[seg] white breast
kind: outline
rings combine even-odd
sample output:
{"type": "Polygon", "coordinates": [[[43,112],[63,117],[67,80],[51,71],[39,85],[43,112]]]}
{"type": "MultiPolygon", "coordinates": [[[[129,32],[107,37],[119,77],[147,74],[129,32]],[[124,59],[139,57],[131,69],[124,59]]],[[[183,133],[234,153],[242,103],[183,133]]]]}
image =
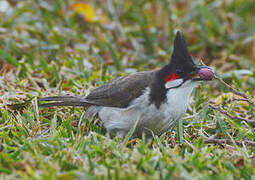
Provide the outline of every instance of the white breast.
{"type": "Polygon", "coordinates": [[[187,108],[189,104],[189,98],[192,91],[197,84],[191,81],[186,81],[182,86],[178,88],[170,89],[167,93],[167,102],[162,103],[158,110],[154,104],[150,104],[149,100],[149,96],[150,90],[146,89],[144,94],[138,98],[134,100],[128,108],[100,107],[98,114],[108,132],[116,132],[118,135],[123,136],[132,128],[136,121],[138,121],[135,133],[140,136],[143,131],[153,132],[155,135],[159,135],[163,133],[173,126],[177,120],[181,119],[187,108]]]}

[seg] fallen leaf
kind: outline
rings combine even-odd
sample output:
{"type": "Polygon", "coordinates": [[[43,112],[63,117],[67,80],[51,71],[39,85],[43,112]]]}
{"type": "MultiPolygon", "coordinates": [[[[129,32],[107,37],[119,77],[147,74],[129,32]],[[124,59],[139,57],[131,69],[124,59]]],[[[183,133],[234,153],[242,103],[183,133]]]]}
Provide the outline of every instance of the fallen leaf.
{"type": "MultiPolygon", "coordinates": [[[[226,102],[227,100],[238,99],[243,99],[243,97],[237,95],[231,92],[227,92],[229,93],[224,93],[217,97],[214,101],[214,103],[218,104],[218,105],[223,103],[224,101],[226,102]]],[[[238,104],[241,105],[247,105],[249,104],[245,101],[238,101],[238,104]]]]}
{"type": "Polygon", "coordinates": [[[244,166],[244,159],[242,158],[238,160],[234,165],[236,168],[239,168],[244,166]]]}
{"type": "Polygon", "coordinates": [[[96,11],[95,8],[91,5],[87,3],[83,3],[79,2],[81,3],[76,3],[71,6],[71,10],[72,10],[77,13],[81,15],[86,21],[90,23],[99,22],[102,24],[105,24],[107,20],[106,16],[103,14],[101,13],[100,15],[99,11],[96,11]]]}

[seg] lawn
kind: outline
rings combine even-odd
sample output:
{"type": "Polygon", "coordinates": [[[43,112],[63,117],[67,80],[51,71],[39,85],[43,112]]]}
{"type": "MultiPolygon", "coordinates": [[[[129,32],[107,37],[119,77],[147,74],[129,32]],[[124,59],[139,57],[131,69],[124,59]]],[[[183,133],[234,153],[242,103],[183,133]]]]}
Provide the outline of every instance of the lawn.
{"type": "Polygon", "coordinates": [[[0,5],[0,172],[0,179],[144,179],[255,179],[255,46],[255,0],[216,1],[208,0],[193,1],[185,0],[176,1],[172,0],[127,0],[88,0],[84,1],[66,0],[21,0],[1,0],[0,5]],[[64,94],[84,96],[97,87],[114,78],[135,72],[156,69],[168,63],[173,49],[173,41],[176,30],[181,30],[185,37],[190,51],[197,63],[203,63],[214,68],[217,78],[211,82],[203,82],[192,94],[192,104],[183,118],[172,131],[149,140],[134,138],[128,136],[123,139],[109,138],[98,118],[91,122],[84,117],[84,107],[66,107],[40,108],[37,101],[39,97],[64,94]]]}

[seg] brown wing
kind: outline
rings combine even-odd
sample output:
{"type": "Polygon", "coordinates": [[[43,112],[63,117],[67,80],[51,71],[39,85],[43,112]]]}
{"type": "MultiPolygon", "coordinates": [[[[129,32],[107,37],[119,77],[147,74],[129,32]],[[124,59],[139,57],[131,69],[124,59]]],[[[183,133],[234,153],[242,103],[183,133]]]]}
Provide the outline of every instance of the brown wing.
{"type": "Polygon", "coordinates": [[[123,77],[120,77],[108,82],[92,91],[85,99],[87,101],[92,104],[100,106],[117,107],[123,108],[127,107],[130,102],[137,97],[139,97],[143,92],[149,85],[154,74],[154,72],[148,71],[146,72],[140,72],[123,77]]]}

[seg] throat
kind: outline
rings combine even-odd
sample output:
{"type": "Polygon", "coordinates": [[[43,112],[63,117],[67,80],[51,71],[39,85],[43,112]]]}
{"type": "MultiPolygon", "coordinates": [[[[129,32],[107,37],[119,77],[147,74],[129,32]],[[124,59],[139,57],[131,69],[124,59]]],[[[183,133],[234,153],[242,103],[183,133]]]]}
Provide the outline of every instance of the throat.
{"type": "Polygon", "coordinates": [[[185,81],[185,82],[181,79],[164,84],[166,83],[161,84],[159,83],[151,87],[150,96],[150,103],[155,105],[158,110],[162,104],[167,103],[170,105],[181,107],[183,105],[186,107],[187,104],[189,104],[190,96],[193,90],[198,84],[197,82],[194,82],[190,80],[185,81]],[[176,85],[180,85],[178,84],[182,84],[178,87],[176,87],[176,85]],[[175,87],[177,88],[172,88],[175,87]]]}
{"type": "Polygon", "coordinates": [[[182,86],[179,88],[177,88],[169,89],[166,95],[167,97],[167,102],[165,103],[169,108],[173,108],[176,112],[176,116],[181,116],[184,114],[188,107],[190,103],[190,100],[191,94],[193,90],[196,86],[196,84],[195,83],[191,83],[187,84],[184,83],[184,86],[182,86]]]}

